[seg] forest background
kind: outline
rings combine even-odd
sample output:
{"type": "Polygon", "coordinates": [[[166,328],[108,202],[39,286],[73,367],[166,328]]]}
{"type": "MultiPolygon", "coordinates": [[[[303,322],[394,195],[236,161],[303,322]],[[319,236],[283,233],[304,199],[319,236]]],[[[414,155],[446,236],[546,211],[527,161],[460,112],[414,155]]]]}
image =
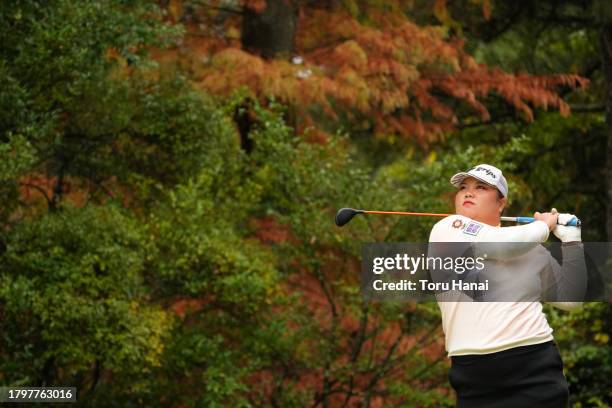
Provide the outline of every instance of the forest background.
{"type": "MultiPolygon", "coordinates": [[[[286,0],[54,1],[14,0],[0,3],[0,384],[18,386],[76,386],[81,406],[120,406],[437,407],[454,405],[437,304],[363,303],[359,293],[360,243],[379,241],[425,242],[435,220],[400,217],[360,218],[341,230],[332,224],[338,207],[435,212],[452,212],[450,175],[484,161],[502,167],[510,182],[509,215],[525,215],[554,207],[582,218],[584,241],[611,241],[612,229],[612,3],[604,0],[556,1],[430,0],[286,0]]],[[[544,307],[563,356],[573,407],[603,407],[612,405],[612,368],[610,303],[590,303],[572,314],[544,307]]]]}

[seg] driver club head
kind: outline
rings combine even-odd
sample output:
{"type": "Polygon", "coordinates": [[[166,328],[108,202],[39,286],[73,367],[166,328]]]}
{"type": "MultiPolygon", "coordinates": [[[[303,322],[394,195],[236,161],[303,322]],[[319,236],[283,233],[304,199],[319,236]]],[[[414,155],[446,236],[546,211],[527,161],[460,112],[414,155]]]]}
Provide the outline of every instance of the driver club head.
{"type": "Polygon", "coordinates": [[[337,213],[335,217],[335,222],[337,226],[341,227],[348,223],[355,215],[365,212],[362,210],[358,210],[350,208],[341,208],[337,213]]]}

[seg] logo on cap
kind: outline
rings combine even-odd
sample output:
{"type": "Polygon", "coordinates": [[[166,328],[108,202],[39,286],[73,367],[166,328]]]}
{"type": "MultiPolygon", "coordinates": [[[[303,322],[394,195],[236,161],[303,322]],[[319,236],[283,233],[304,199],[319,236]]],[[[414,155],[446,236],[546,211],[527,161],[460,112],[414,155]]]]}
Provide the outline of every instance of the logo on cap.
{"type": "Polygon", "coordinates": [[[483,167],[477,166],[473,168],[469,171],[473,171],[477,172],[480,171],[484,171],[486,174],[494,179],[496,179],[496,177],[495,173],[488,169],[483,167]]]}

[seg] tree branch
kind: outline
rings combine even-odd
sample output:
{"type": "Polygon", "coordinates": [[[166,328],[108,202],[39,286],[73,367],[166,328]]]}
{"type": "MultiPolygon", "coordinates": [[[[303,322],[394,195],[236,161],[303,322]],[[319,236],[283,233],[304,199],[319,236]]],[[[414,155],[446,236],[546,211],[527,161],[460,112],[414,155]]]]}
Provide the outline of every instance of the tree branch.
{"type": "Polygon", "coordinates": [[[238,15],[243,15],[245,14],[243,10],[241,9],[237,9],[221,6],[216,6],[212,4],[208,3],[204,1],[194,1],[193,3],[206,8],[225,12],[238,15]]]}
{"type": "Polygon", "coordinates": [[[52,205],[51,200],[44,189],[37,185],[29,183],[21,182],[20,181],[19,185],[30,188],[33,188],[41,193],[46,200],[49,208],[52,205]]]}
{"type": "Polygon", "coordinates": [[[595,112],[605,112],[605,106],[602,104],[571,104],[570,108],[572,112],[584,113],[595,112]]]}
{"type": "Polygon", "coordinates": [[[362,316],[359,329],[357,335],[358,336],[353,348],[351,355],[351,374],[349,378],[349,388],[346,394],[344,402],[342,406],[345,407],[349,404],[350,398],[354,395],[353,391],[354,385],[354,365],[362,349],[366,337],[365,335],[367,328],[369,309],[369,305],[366,302],[362,308],[362,316]]]}

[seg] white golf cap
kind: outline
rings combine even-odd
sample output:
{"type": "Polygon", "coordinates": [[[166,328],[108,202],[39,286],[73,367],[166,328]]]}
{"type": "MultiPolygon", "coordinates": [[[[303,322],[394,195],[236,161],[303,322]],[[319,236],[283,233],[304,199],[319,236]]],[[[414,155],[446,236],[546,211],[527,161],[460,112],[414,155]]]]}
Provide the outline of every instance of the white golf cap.
{"type": "Polygon", "coordinates": [[[501,192],[504,197],[507,197],[508,191],[508,184],[500,169],[488,164],[480,164],[475,166],[466,172],[460,172],[451,177],[450,182],[453,185],[458,188],[463,180],[468,177],[473,177],[485,183],[495,187],[501,192]]]}

